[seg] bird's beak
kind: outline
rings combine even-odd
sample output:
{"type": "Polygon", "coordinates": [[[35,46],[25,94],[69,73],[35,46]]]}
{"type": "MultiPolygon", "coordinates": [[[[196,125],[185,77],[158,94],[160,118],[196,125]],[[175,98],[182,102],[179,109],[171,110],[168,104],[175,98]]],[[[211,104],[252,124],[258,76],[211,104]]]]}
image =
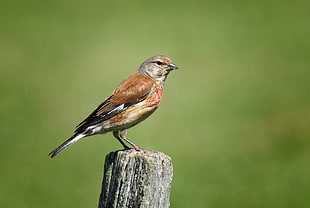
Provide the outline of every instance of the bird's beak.
{"type": "Polygon", "coordinates": [[[168,71],[170,71],[175,70],[179,68],[178,66],[172,63],[168,64],[168,71]]]}

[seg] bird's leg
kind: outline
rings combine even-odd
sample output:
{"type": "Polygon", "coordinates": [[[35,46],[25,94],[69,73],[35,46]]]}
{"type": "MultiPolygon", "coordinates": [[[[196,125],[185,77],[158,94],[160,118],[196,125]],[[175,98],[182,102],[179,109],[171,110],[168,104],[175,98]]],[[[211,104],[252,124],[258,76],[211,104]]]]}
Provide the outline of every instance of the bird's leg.
{"type": "Polygon", "coordinates": [[[120,135],[120,131],[114,131],[113,134],[116,139],[117,137],[117,140],[121,143],[125,150],[132,149],[126,145],[122,140],[122,137],[120,135]]]}
{"type": "Polygon", "coordinates": [[[120,138],[121,138],[127,142],[132,146],[133,146],[133,148],[137,151],[142,151],[144,150],[140,148],[135,144],[129,140],[128,140],[126,136],[127,132],[126,128],[125,130],[121,130],[119,134],[120,138]]]}

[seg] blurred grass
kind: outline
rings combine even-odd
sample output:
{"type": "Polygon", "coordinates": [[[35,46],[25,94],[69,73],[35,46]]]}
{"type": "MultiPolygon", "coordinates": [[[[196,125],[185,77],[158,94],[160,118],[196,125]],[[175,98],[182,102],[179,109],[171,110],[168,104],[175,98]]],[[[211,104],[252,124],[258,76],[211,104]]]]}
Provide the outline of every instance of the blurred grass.
{"type": "Polygon", "coordinates": [[[4,1],[0,3],[0,22],[1,26],[0,41],[0,91],[1,95],[0,126],[1,138],[0,207],[96,207],[101,187],[103,161],[106,154],[121,147],[111,134],[95,136],[75,144],[53,161],[48,158],[47,153],[71,135],[74,127],[122,80],[134,71],[142,61],[153,55],[162,54],[169,56],[181,68],[168,77],[164,99],[160,108],[151,118],[129,131],[130,138],[142,147],[159,150],[171,156],[174,162],[174,176],[170,207],[308,207],[310,203],[309,157],[310,145],[309,69],[310,39],[308,1],[191,1],[158,1],[154,2],[140,1],[43,1],[4,1]]]}

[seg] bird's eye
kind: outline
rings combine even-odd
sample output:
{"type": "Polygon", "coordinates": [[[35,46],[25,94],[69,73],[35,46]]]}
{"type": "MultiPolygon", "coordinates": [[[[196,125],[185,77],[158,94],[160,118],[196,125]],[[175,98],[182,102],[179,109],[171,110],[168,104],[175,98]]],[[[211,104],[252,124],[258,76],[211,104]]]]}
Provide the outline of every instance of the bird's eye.
{"type": "Polygon", "coordinates": [[[165,63],[158,61],[154,62],[158,65],[163,65],[165,63]]]}

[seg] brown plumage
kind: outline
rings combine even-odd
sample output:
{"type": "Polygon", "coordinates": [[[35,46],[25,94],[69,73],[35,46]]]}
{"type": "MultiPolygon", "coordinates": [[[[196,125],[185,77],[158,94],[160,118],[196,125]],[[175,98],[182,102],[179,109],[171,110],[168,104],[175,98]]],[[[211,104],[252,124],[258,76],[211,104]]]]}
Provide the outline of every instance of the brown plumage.
{"type": "Polygon", "coordinates": [[[124,140],[131,144],[135,150],[142,150],[137,146],[126,138],[127,129],[139,123],[153,113],[157,108],[161,100],[165,80],[170,71],[178,68],[167,56],[155,56],[146,60],[135,73],[119,84],[116,88],[91,114],[77,126],[74,135],[54,150],[49,154],[52,158],[60,152],[81,138],[97,134],[103,134],[112,131],[114,136],[118,139],[125,149],[130,149],[122,140],[124,140]]]}

